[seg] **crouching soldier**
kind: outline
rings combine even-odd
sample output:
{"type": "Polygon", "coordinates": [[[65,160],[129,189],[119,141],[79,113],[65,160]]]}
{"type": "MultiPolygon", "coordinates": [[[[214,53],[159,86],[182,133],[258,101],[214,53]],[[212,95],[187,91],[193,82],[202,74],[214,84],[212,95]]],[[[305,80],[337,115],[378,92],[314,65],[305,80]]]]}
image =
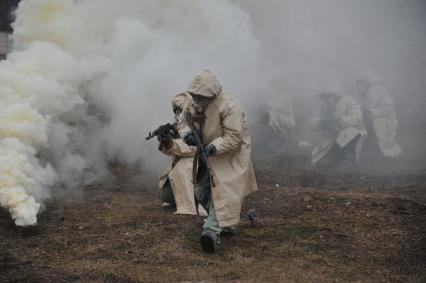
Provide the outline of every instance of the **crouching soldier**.
{"type": "Polygon", "coordinates": [[[282,145],[287,145],[291,144],[294,140],[294,136],[296,127],[296,122],[294,112],[293,104],[290,96],[283,93],[281,94],[271,98],[270,99],[267,104],[269,117],[268,121],[268,125],[278,139],[281,145],[275,148],[284,148],[282,145]]]}
{"type": "MultiPolygon", "coordinates": [[[[167,144],[160,144],[160,150],[164,153],[171,156],[171,161],[168,167],[162,176],[159,178],[160,198],[163,202],[163,206],[172,206],[176,207],[176,214],[183,214],[196,215],[197,213],[203,216],[207,215],[205,210],[197,205],[194,198],[194,189],[192,176],[193,174],[193,155],[191,149],[187,149],[188,154],[173,155],[167,148],[171,141],[167,144]]],[[[193,102],[192,97],[186,93],[180,93],[172,99],[172,106],[175,118],[173,125],[174,129],[162,131],[160,131],[158,138],[160,141],[164,140],[164,135],[168,140],[169,137],[174,135],[177,143],[181,143],[181,147],[185,147],[187,146],[182,139],[179,139],[177,128],[183,109],[190,107],[193,102]]]]}
{"type": "Polygon", "coordinates": [[[367,133],[363,121],[362,112],[359,104],[349,97],[342,95],[342,89],[337,81],[331,80],[326,83],[323,91],[319,94],[320,102],[314,115],[311,119],[312,128],[321,132],[324,138],[322,142],[313,149],[311,163],[320,167],[335,168],[345,171],[349,169],[356,168],[367,133]]]}
{"type": "Polygon", "coordinates": [[[388,157],[398,157],[402,155],[402,151],[396,140],[396,138],[398,127],[398,121],[393,101],[387,90],[381,85],[378,78],[374,72],[370,71],[366,71],[361,74],[357,80],[357,96],[360,102],[365,115],[364,117],[369,124],[372,124],[376,139],[382,154],[388,157]]]}
{"type": "Polygon", "coordinates": [[[160,143],[165,145],[167,154],[185,157],[192,156],[194,167],[193,175],[195,199],[209,212],[200,238],[200,243],[204,252],[213,253],[220,242],[220,237],[225,233],[235,233],[235,226],[239,223],[242,203],[244,198],[249,194],[257,190],[257,186],[251,160],[251,142],[246,118],[242,108],[237,100],[223,91],[219,82],[211,71],[203,71],[190,82],[187,93],[191,96],[193,103],[188,103],[180,115],[177,126],[181,139],[173,139],[171,135],[163,135],[159,137],[160,143]],[[202,144],[203,150],[196,145],[199,140],[202,144]]]}

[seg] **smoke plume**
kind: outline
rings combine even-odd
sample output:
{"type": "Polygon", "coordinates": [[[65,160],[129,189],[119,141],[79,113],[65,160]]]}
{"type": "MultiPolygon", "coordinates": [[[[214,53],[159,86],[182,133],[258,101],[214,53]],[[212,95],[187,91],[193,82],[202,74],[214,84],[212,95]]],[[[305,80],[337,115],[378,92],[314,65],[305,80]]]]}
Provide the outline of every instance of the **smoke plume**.
{"type": "Polygon", "coordinates": [[[111,160],[132,164],[141,164],[149,168],[158,167],[158,157],[151,155],[157,145],[148,145],[144,138],[147,132],[160,124],[171,120],[170,98],[186,87],[186,82],[201,69],[208,68],[219,74],[225,86],[242,94],[251,88],[250,84],[239,84],[242,80],[254,81],[259,44],[251,32],[248,13],[240,9],[229,1],[179,1],[163,0],[159,1],[49,0],[23,0],[17,9],[14,27],[14,50],[0,65],[0,147],[1,205],[10,211],[16,225],[31,225],[36,223],[40,206],[47,197],[52,186],[73,188],[107,178],[106,163],[111,160]]]}
{"type": "Polygon", "coordinates": [[[366,69],[374,69],[396,99],[402,120],[422,123],[426,120],[423,114],[426,65],[424,53],[426,49],[425,22],[426,5],[420,0],[399,1],[395,0],[360,1],[340,0],[311,1],[307,0],[264,1],[244,0],[120,0],[22,0],[17,10],[13,36],[14,48],[5,61],[0,61],[0,205],[9,210],[16,225],[34,225],[43,202],[53,191],[70,190],[108,178],[107,163],[112,161],[141,166],[142,170],[158,170],[165,159],[157,151],[155,142],[147,143],[144,138],[148,131],[172,119],[170,98],[186,88],[186,83],[200,70],[209,69],[217,75],[224,88],[238,97],[249,110],[249,118],[252,122],[259,107],[282,92],[294,98],[297,126],[307,119],[315,101],[313,95],[324,80],[334,77],[344,83],[346,93],[350,95],[356,74],[366,69]]]}

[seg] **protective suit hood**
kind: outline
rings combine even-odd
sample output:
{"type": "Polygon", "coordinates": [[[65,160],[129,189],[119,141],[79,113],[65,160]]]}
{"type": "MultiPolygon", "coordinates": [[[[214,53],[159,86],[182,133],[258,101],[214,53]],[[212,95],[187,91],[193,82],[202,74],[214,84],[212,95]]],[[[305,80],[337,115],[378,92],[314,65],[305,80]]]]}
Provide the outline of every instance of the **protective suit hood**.
{"type": "Polygon", "coordinates": [[[189,97],[190,96],[186,93],[181,93],[172,98],[172,107],[180,107],[182,110],[184,107],[185,102],[189,97]]]}
{"type": "Polygon", "coordinates": [[[214,97],[218,95],[222,92],[222,88],[219,82],[214,74],[208,70],[204,70],[199,73],[199,74],[195,76],[189,84],[188,88],[188,92],[191,93],[207,97],[214,97]]]}
{"type": "Polygon", "coordinates": [[[366,83],[371,87],[375,85],[379,84],[379,80],[377,75],[372,71],[370,70],[366,70],[368,71],[365,71],[359,75],[357,81],[366,83]]]}
{"type": "Polygon", "coordinates": [[[176,115],[175,109],[179,109],[181,113],[184,110],[193,103],[193,101],[191,95],[188,93],[183,92],[181,93],[180,93],[174,97],[173,97],[171,101],[172,105],[173,113],[174,111],[176,115]]]}
{"type": "Polygon", "coordinates": [[[188,127],[182,123],[179,123],[180,119],[181,120],[186,118],[181,114],[186,111],[190,111],[190,113],[192,108],[193,110],[194,105],[194,101],[191,95],[187,92],[182,92],[172,98],[171,102],[173,111],[175,115],[175,121],[178,132],[180,137],[185,137],[190,131],[189,127],[188,127]]]}

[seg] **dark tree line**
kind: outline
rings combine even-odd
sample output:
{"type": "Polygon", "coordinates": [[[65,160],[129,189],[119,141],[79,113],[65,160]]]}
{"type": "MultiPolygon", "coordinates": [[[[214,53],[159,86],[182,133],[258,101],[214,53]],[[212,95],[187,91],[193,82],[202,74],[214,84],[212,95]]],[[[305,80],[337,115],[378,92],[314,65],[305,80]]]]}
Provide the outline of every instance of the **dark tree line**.
{"type": "Polygon", "coordinates": [[[14,18],[13,13],[13,12],[16,8],[17,7],[20,0],[0,0],[0,31],[5,32],[10,32],[12,31],[11,22],[12,24],[14,18]]]}

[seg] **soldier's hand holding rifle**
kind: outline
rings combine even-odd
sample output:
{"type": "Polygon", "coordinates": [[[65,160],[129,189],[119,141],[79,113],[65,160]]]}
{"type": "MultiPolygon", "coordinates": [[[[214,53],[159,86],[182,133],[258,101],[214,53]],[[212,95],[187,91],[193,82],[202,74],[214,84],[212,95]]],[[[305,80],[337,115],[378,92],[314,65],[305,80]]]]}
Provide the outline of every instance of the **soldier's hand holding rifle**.
{"type": "Polygon", "coordinates": [[[173,138],[176,134],[176,130],[173,124],[167,123],[169,124],[162,125],[155,130],[151,132],[149,132],[149,134],[146,138],[146,140],[149,140],[156,136],[160,144],[159,147],[160,151],[163,147],[169,148],[171,147],[173,138]]]}

